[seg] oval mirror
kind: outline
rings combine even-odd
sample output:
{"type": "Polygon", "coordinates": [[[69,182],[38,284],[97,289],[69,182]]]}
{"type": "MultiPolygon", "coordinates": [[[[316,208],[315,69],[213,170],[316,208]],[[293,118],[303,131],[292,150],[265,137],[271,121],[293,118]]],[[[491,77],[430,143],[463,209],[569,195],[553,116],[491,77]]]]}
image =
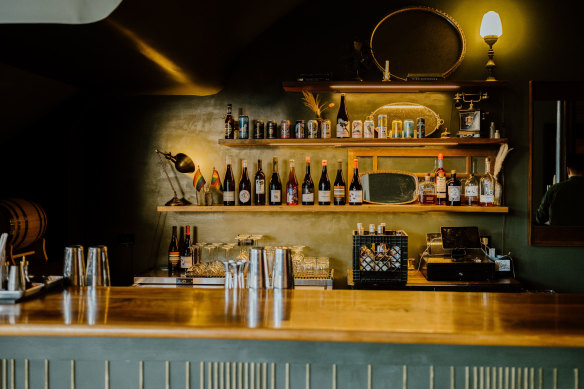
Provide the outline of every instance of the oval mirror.
{"type": "Polygon", "coordinates": [[[423,117],[425,120],[425,136],[428,137],[438,129],[444,122],[435,111],[425,106],[414,103],[396,103],[392,103],[381,106],[371,113],[375,120],[379,114],[386,114],[388,118],[388,130],[391,129],[391,120],[399,120],[403,121],[408,119],[412,120],[416,123],[417,118],[423,117]]]}
{"type": "Polygon", "coordinates": [[[430,7],[416,6],[418,7],[409,7],[392,12],[380,21],[375,28],[371,36],[370,45],[373,58],[380,70],[384,70],[386,60],[389,60],[389,70],[392,77],[405,81],[408,74],[418,74],[435,75],[445,78],[452,74],[461,63],[465,55],[466,45],[464,34],[457,22],[444,12],[430,7]]]}
{"type": "Polygon", "coordinates": [[[375,171],[362,174],[360,178],[363,190],[363,201],[368,203],[381,204],[404,204],[413,202],[417,200],[417,194],[418,180],[416,176],[410,173],[395,171],[375,171]]]}

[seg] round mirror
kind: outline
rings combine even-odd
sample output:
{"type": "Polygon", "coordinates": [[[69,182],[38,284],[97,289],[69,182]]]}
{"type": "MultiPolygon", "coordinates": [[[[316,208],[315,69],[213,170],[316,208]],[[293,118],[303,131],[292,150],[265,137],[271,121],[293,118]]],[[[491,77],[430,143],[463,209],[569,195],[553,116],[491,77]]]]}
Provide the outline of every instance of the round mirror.
{"type": "Polygon", "coordinates": [[[385,67],[385,61],[389,59],[389,72],[394,79],[406,80],[407,75],[424,75],[445,78],[455,71],[463,60],[466,49],[465,37],[461,28],[449,15],[435,8],[421,7],[410,7],[398,10],[388,15],[379,22],[372,34],[370,44],[373,59],[382,72],[385,67]]]}
{"type": "Polygon", "coordinates": [[[370,115],[376,118],[381,114],[387,115],[388,119],[388,131],[391,127],[391,122],[394,120],[401,120],[402,122],[409,119],[414,121],[416,123],[417,118],[424,118],[425,122],[425,136],[428,137],[436,131],[444,122],[436,112],[425,106],[416,103],[402,102],[395,103],[389,103],[377,108],[370,115]]]}

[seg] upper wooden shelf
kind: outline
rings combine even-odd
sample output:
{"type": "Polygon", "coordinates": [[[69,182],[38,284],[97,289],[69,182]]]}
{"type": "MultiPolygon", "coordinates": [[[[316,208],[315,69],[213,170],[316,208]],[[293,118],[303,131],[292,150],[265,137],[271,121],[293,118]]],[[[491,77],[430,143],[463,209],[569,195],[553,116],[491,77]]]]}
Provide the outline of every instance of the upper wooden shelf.
{"type": "Polygon", "coordinates": [[[507,138],[492,139],[488,138],[462,138],[453,137],[449,138],[433,138],[411,139],[394,138],[380,139],[349,138],[307,139],[219,139],[218,144],[231,147],[240,146],[255,146],[259,147],[280,146],[323,146],[346,147],[351,147],[374,146],[374,147],[387,146],[489,146],[509,143],[507,138]]]}
{"type": "Polygon", "coordinates": [[[326,81],[304,82],[293,81],[291,82],[283,82],[283,87],[286,92],[300,92],[304,90],[312,92],[354,92],[369,93],[392,92],[409,92],[413,93],[426,92],[442,92],[455,91],[467,88],[501,88],[509,85],[509,81],[487,81],[481,80],[459,81],[444,81],[414,82],[410,81],[370,82],[348,81],[326,81]]]}

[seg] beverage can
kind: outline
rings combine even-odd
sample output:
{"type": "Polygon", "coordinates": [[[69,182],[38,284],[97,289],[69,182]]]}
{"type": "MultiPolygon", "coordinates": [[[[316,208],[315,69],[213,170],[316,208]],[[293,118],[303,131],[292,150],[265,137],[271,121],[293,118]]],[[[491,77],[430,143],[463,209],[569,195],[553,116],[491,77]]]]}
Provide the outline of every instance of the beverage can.
{"type": "Polygon", "coordinates": [[[267,139],[276,139],[277,137],[277,122],[275,121],[268,121],[267,124],[267,139]]]}
{"type": "Polygon", "coordinates": [[[310,139],[317,139],[318,137],[318,121],[313,119],[314,120],[309,120],[307,124],[307,138],[310,139]]]}
{"type": "Polygon", "coordinates": [[[249,117],[246,115],[240,115],[239,118],[238,122],[239,126],[239,138],[242,139],[248,139],[249,137],[249,117]]]}
{"type": "Polygon", "coordinates": [[[388,131],[387,126],[379,126],[378,129],[378,138],[380,139],[384,139],[388,137],[388,131]]]}
{"type": "Polygon", "coordinates": [[[400,120],[393,120],[392,123],[392,128],[390,137],[393,138],[401,138],[402,136],[402,121],[400,120]]]}
{"type": "Polygon", "coordinates": [[[424,138],[425,136],[425,118],[421,117],[420,117],[416,119],[416,125],[417,137],[420,138],[424,138]]]}
{"type": "Polygon", "coordinates": [[[295,138],[300,139],[304,138],[305,136],[304,132],[305,130],[305,124],[304,120],[296,120],[295,129],[295,138]]]}
{"type": "Polygon", "coordinates": [[[408,120],[410,119],[403,121],[403,138],[413,138],[414,136],[414,124],[413,120],[408,120]]]}
{"type": "Polygon", "coordinates": [[[366,121],[365,119],[364,125],[363,136],[365,138],[373,138],[376,136],[374,135],[375,129],[374,122],[371,117],[368,117],[366,121]]]}
{"type": "Polygon", "coordinates": [[[331,138],[331,121],[327,119],[328,120],[323,120],[322,124],[321,125],[321,138],[325,139],[327,138],[331,138]]]}
{"type": "Polygon", "coordinates": [[[354,120],[352,123],[352,137],[355,138],[362,138],[363,136],[363,122],[360,120],[354,120]]]}
{"type": "Polygon", "coordinates": [[[289,139],[290,137],[290,121],[288,120],[282,120],[280,126],[280,138],[283,139],[289,139]]]}
{"type": "Polygon", "coordinates": [[[388,125],[388,118],[387,114],[381,114],[379,115],[378,116],[378,127],[387,127],[388,125]]]}
{"type": "Polygon", "coordinates": [[[256,139],[264,139],[265,136],[264,131],[264,124],[263,120],[256,120],[254,124],[254,131],[253,138],[256,139]]]}

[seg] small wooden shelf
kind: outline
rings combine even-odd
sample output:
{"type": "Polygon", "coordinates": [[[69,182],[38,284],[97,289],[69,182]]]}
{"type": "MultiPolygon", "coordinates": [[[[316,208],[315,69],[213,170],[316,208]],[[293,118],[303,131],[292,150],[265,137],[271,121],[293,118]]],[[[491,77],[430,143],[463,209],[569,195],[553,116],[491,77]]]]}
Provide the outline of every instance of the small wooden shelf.
{"type": "Polygon", "coordinates": [[[504,214],[509,212],[509,208],[502,206],[491,207],[469,206],[459,206],[453,207],[449,206],[429,205],[412,204],[392,205],[381,205],[366,204],[359,206],[337,206],[307,205],[289,206],[285,205],[277,206],[220,206],[157,206],[157,212],[193,212],[197,213],[222,212],[234,212],[239,213],[244,212],[279,213],[283,212],[294,213],[374,213],[386,212],[399,213],[399,212],[410,213],[440,212],[457,213],[500,213],[504,214]]]}
{"type": "Polygon", "coordinates": [[[442,80],[444,81],[430,81],[424,82],[402,81],[378,82],[340,81],[327,81],[305,82],[294,81],[290,82],[283,82],[283,87],[286,92],[300,92],[304,90],[312,92],[350,92],[365,93],[406,92],[410,93],[429,92],[442,92],[457,91],[466,88],[501,88],[509,85],[509,81],[488,81],[480,80],[458,81],[442,80]]]}
{"type": "Polygon", "coordinates": [[[307,139],[219,139],[218,143],[223,146],[236,147],[279,147],[308,146],[361,147],[365,146],[376,147],[382,147],[395,146],[402,147],[407,146],[411,147],[415,146],[419,147],[424,146],[496,146],[504,143],[508,143],[508,138],[502,138],[495,139],[487,138],[462,138],[453,137],[449,138],[433,138],[411,139],[394,138],[380,139],[349,138],[307,139]]]}

